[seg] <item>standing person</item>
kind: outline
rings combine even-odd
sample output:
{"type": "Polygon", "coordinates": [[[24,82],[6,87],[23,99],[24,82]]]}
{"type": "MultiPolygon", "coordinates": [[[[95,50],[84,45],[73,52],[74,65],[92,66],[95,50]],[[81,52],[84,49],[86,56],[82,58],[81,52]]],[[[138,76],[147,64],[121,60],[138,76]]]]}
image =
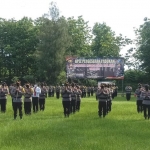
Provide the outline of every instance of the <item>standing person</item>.
{"type": "Polygon", "coordinates": [[[0,97],[1,111],[3,113],[7,112],[6,111],[7,97],[7,95],[9,92],[8,88],[5,82],[3,82],[0,89],[0,97]]]}
{"type": "Polygon", "coordinates": [[[88,97],[90,97],[91,91],[91,87],[89,85],[87,88],[87,93],[88,97]]]}
{"type": "Polygon", "coordinates": [[[140,97],[142,91],[141,86],[141,84],[138,84],[138,88],[135,90],[136,100],[137,110],[138,114],[140,111],[142,114],[143,109],[143,105],[142,104],[143,100],[142,97],[140,97]]]}
{"type": "Polygon", "coordinates": [[[101,116],[105,117],[107,113],[107,102],[108,94],[106,89],[105,91],[105,88],[103,84],[102,84],[100,88],[97,92],[97,96],[99,101],[98,107],[99,111],[98,110],[99,117],[103,117],[101,116]]]}
{"type": "Polygon", "coordinates": [[[132,87],[128,85],[128,86],[125,87],[126,97],[126,98],[128,102],[131,98],[132,87]]]}
{"type": "Polygon", "coordinates": [[[13,99],[12,92],[15,87],[15,84],[11,84],[9,87],[9,93],[11,97],[12,101],[12,107],[14,111],[13,104],[13,99]]]}
{"type": "Polygon", "coordinates": [[[94,87],[92,85],[91,90],[91,96],[93,96],[94,91],[94,87]]]}
{"type": "Polygon", "coordinates": [[[118,88],[116,84],[114,87],[114,97],[117,97],[118,92],[118,88]]]}
{"type": "Polygon", "coordinates": [[[81,99],[82,91],[81,91],[79,86],[77,86],[77,100],[76,109],[79,113],[80,109],[81,99]]]}
{"type": "Polygon", "coordinates": [[[43,110],[44,112],[45,106],[45,102],[47,91],[47,90],[43,83],[41,83],[41,92],[39,96],[39,102],[40,110],[43,110]]]}
{"type": "Polygon", "coordinates": [[[52,88],[52,86],[49,86],[48,94],[50,98],[51,96],[52,98],[52,91],[53,93],[52,88]]]}
{"type": "Polygon", "coordinates": [[[112,95],[113,91],[111,85],[109,84],[107,85],[108,89],[107,87],[108,96],[107,107],[107,112],[111,112],[112,100],[112,95]]]}
{"type": "Polygon", "coordinates": [[[62,102],[64,111],[64,115],[65,117],[69,117],[70,113],[70,108],[71,96],[71,92],[72,92],[67,83],[65,84],[65,88],[63,88],[61,92],[62,96],[62,102]]]}
{"type": "Polygon", "coordinates": [[[31,115],[31,111],[32,101],[33,90],[28,83],[27,85],[26,83],[25,87],[24,100],[24,110],[26,115],[31,115]]]}
{"type": "Polygon", "coordinates": [[[74,114],[76,110],[76,94],[77,94],[75,85],[74,84],[73,82],[72,84],[72,88],[71,99],[70,112],[71,113],[73,113],[74,114]]]}
{"type": "Polygon", "coordinates": [[[56,90],[56,98],[59,99],[60,95],[60,89],[61,89],[59,85],[57,83],[56,90]]]}
{"type": "Polygon", "coordinates": [[[37,84],[35,84],[33,90],[32,100],[33,110],[34,114],[36,112],[38,112],[38,107],[39,99],[39,95],[41,92],[40,86],[39,88],[37,84]]]}
{"type": "Polygon", "coordinates": [[[20,82],[17,82],[15,87],[12,89],[13,103],[14,115],[14,119],[18,118],[17,117],[17,111],[19,108],[19,114],[21,120],[23,115],[22,110],[22,106],[23,102],[22,97],[25,91],[24,92],[24,88],[20,85],[20,82]]]}
{"type": "Polygon", "coordinates": [[[143,105],[144,113],[144,117],[145,119],[149,119],[150,117],[150,94],[149,85],[145,85],[145,90],[141,92],[141,95],[140,96],[143,100],[143,105]]]}
{"type": "Polygon", "coordinates": [[[52,86],[52,97],[54,97],[55,93],[55,86],[52,86]]]}

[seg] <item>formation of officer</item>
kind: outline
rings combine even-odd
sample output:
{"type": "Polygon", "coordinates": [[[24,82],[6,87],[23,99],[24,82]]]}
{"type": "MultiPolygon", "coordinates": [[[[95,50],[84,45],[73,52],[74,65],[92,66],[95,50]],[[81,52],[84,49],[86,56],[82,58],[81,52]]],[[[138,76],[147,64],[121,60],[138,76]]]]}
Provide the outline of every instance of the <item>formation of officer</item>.
{"type": "Polygon", "coordinates": [[[81,91],[79,86],[73,83],[69,84],[70,83],[65,83],[61,91],[62,101],[64,112],[64,117],[69,117],[71,113],[75,114],[75,112],[80,110],[80,106],[81,100],[82,91],[81,91]]]}
{"type": "Polygon", "coordinates": [[[26,85],[21,86],[21,82],[17,81],[16,83],[12,84],[9,88],[7,87],[3,87],[3,83],[0,89],[0,93],[4,92],[2,93],[4,93],[3,99],[2,98],[2,94],[0,96],[0,102],[2,102],[2,111],[6,112],[6,103],[4,108],[3,104],[2,99],[3,101],[4,98],[6,102],[6,94],[7,96],[8,92],[12,98],[12,106],[14,113],[14,119],[18,118],[17,117],[17,112],[19,109],[19,115],[21,120],[23,116],[23,109],[24,107],[24,111],[25,115],[31,115],[32,109],[34,114],[35,113],[39,111],[39,109],[43,111],[44,111],[45,107],[45,101],[47,97],[48,90],[44,83],[40,83],[38,86],[38,84],[32,85],[29,83],[24,84],[26,85]]]}

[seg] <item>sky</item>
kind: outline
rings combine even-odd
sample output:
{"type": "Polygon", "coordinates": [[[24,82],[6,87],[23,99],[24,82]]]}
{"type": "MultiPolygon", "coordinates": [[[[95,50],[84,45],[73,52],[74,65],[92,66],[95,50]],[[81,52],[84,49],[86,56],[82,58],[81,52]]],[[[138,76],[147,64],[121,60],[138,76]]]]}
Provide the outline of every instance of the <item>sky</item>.
{"type": "MultiPolygon", "coordinates": [[[[123,34],[121,35],[126,36],[129,38],[134,39],[135,37],[134,31],[134,27],[138,28],[144,21],[142,20],[146,17],[150,18],[150,16],[148,16],[150,12],[149,8],[150,4],[150,0],[54,0],[57,4],[62,15],[66,17],[70,17],[73,16],[76,18],[82,15],[85,21],[89,21],[89,26],[93,27],[94,23],[98,22],[101,23],[105,22],[108,26],[110,26],[113,31],[115,31],[116,35],[123,34]]],[[[3,18],[8,19],[13,18],[17,20],[18,20],[25,16],[30,17],[33,19],[35,19],[42,16],[43,14],[48,12],[49,6],[51,0],[0,0],[0,17],[3,18]]],[[[121,53],[124,53],[128,48],[128,47],[123,49],[121,53]]]]}

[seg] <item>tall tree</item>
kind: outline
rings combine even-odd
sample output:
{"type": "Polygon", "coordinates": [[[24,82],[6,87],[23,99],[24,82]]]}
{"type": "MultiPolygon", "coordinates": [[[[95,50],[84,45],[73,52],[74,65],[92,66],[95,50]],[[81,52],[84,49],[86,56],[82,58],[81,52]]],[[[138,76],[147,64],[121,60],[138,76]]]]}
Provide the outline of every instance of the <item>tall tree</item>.
{"type": "Polygon", "coordinates": [[[36,38],[36,30],[31,19],[25,17],[18,21],[17,21],[13,19],[8,20],[4,20],[4,19],[0,21],[0,27],[1,41],[0,39],[1,47],[1,56],[4,56],[1,58],[4,58],[5,65],[9,71],[9,77],[12,78],[13,76],[17,76],[18,77],[23,78],[24,75],[32,74],[34,69],[33,67],[34,63],[34,59],[33,56],[37,42],[38,42],[36,38]]]}
{"type": "Polygon", "coordinates": [[[102,23],[95,23],[95,24],[92,31],[94,36],[94,38],[92,42],[92,52],[95,57],[101,57],[105,56],[110,57],[117,57],[119,56],[120,48],[126,44],[132,43],[131,42],[131,40],[127,38],[123,38],[121,34],[118,36],[115,35],[115,32],[112,31],[111,28],[104,23],[100,24],[102,23]]]}
{"type": "Polygon", "coordinates": [[[68,18],[69,31],[69,35],[70,35],[72,41],[70,46],[67,50],[66,53],[67,55],[76,56],[80,56],[80,57],[84,56],[88,57],[86,56],[91,56],[91,49],[90,45],[92,38],[91,30],[89,26],[88,27],[88,22],[85,22],[82,16],[80,16],[76,19],[73,17],[68,18]]]}
{"type": "MultiPolygon", "coordinates": [[[[38,24],[39,24],[39,33],[38,37],[40,42],[38,46],[36,54],[37,54],[38,62],[38,70],[39,80],[45,80],[45,79],[50,83],[56,83],[57,81],[57,77],[60,75],[61,71],[65,69],[65,54],[66,50],[70,45],[70,38],[68,34],[68,25],[67,21],[64,17],[60,17],[58,18],[57,14],[59,14],[59,12],[53,12],[53,15],[56,14],[56,16],[52,16],[53,19],[50,20],[49,17],[44,16],[43,18],[40,18],[40,21],[37,19],[38,24]],[[40,22],[41,20],[43,22],[41,23],[39,23],[40,22]]],[[[52,6],[51,10],[56,11],[58,11],[58,9],[53,9],[54,6],[52,6]]]]}
{"type": "Polygon", "coordinates": [[[144,18],[144,22],[143,25],[140,26],[139,29],[135,29],[136,37],[137,35],[136,43],[137,47],[135,55],[136,57],[139,61],[141,65],[142,69],[150,74],[150,58],[149,60],[150,56],[150,19],[146,18],[144,18]]]}

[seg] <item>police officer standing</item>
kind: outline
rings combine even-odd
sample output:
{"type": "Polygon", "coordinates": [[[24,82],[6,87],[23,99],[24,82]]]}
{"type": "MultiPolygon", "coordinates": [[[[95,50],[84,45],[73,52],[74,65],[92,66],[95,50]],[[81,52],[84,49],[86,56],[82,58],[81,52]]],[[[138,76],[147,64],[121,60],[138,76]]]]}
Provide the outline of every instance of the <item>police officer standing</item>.
{"type": "Polygon", "coordinates": [[[125,87],[126,97],[126,98],[128,102],[131,98],[132,87],[128,85],[128,86],[125,87]]]}
{"type": "Polygon", "coordinates": [[[31,115],[31,111],[32,101],[33,89],[31,88],[29,83],[25,85],[25,89],[24,98],[24,110],[26,115],[31,115]]]}
{"type": "Polygon", "coordinates": [[[17,115],[17,111],[19,108],[19,114],[21,120],[23,115],[22,110],[22,106],[23,102],[22,97],[25,92],[23,87],[21,85],[20,87],[20,82],[17,82],[15,88],[13,88],[12,94],[13,98],[13,102],[14,114],[14,119],[16,119],[17,115]]]}
{"type": "Polygon", "coordinates": [[[41,88],[40,86],[41,90],[41,93],[39,95],[39,102],[40,110],[43,110],[44,112],[45,106],[45,102],[47,91],[46,86],[45,88],[44,83],[41,83],[41,88]]]}
{"type": "Polygon", "coordinates": [[[60,95],[60,86],[57,84],[55,91],[56,89],[56,98],[59,99],[60,95]]]}
{"type": "Polygon", "coordinates": [[[143,100],[142,97],[140,97],[142,91],[141,84],[138,84],[138,87],[135,91],[136,98],[137,110],[138,113],[143,111],[143,103],[142,105],[143,100]]]}
{"type": "Polygon", "coordinates": [[[7,87],[5,82],[3,82],[0,88],[0,98],[1,112],[3,113],[7,112],[6,111],[7,97],[8,92],[9,94],[8,88],[9,87],[7,87]]]}
{"type": "Polygon", "coordinates": [[[103,117],[101,116],[105,117],[107,113],[107,101],[108,95],[107,90],[106,90],[104,85],[102,83],[101,86],[99,90],[98,89],[97,94],[98,102],[99,102],[98,106],[99,112],[98,110],[99,117],[103,117]]]}
{"type": "Polygon", "coordinates": [[[69,117],[70,113],[70,109],[71,95],[72,92],[70,88],[69,87],[68,83],[66,83],[65,85],[65,89],[64,87],[61,92],[62,98],[62,102],[64,111],[64,115],[65,117],[69,117]]]}
{"type": "Polygon", "coordinates": [[[143,102],[144,116],[145,119],[149,119],[150,117],[150,94],[149,85],[145,85],[145,90],[141,92],[141,96],[140,94],[141,98],[142,96],[143,102]]]}

